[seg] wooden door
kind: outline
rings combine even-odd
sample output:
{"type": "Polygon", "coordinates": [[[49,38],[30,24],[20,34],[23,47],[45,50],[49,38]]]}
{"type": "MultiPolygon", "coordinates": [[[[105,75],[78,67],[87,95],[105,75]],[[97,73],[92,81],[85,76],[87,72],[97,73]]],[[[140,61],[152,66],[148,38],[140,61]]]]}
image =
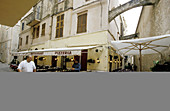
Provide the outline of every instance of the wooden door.
{"type": "Polygon", "coordinates": [[[87,71],[87,60],[88,50],[83,50],[81,53],[81,71],[87,71]]]}

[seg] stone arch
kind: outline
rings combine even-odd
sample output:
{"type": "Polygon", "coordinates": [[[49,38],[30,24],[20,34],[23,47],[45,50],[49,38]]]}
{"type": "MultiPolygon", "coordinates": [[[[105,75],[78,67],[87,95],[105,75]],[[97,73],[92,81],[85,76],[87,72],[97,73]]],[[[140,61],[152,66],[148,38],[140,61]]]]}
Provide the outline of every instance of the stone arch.
{"type": "Polygon", "coordinates": [[[153,5],[157,2],[159,2],[159,0],[132,0],[124,4],[119,6],[116,8],[111,9],[111,11],[109,11],[109,22],[110,22],[119,15],[129,10],[137,7],[149,5],[153,5]]]}

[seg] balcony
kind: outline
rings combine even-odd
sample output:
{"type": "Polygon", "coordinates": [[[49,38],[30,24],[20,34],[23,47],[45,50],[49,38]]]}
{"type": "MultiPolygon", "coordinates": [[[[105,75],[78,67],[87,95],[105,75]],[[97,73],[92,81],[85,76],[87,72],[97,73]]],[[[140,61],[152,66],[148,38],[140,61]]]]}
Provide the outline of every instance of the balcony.
{"type": "Polygon", "coordinates": [[[26,22],[27,20],[26,24],[29,26],[33,26],[39,23],[40,23],[41,17],[40,18],[40,13],[34,12],[33,12],[29,15],[28,15],[26,19],[27,19],[26,22]]]}
{"type": "Polygon", "coordinates": [[[69,9],[73,9],[73,0],[56,0],[55,3],[54,9],[55,8],[54,14],[59,13],[63,11],[65,11],[69,9]]]}

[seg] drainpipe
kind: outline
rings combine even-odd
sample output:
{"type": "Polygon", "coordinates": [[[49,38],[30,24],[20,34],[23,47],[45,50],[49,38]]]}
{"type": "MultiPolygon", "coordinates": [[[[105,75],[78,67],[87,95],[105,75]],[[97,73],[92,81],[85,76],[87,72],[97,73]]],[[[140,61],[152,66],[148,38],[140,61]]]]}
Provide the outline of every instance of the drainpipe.
{"type": "Polygon", "coordinates": [[[40,17],[40,21],[42,19],[43,11],[43,6],[44,0],[40,0],[42,1],[41,6],[41,10],[40,14],[41,12],[40,17]]]}
{"type": "Polygon", "coordinates": [[[54,3],[51,13],[51,19],[50,32],[50,40],[52,40],[52,34],[53,22],[54,12],[56,4],[56,1],[54,1],[54,3]]]}
{"type": "Polygon", "coordinates": [[[102,30],[102,20],[103,22],[102,18],[103,14],[102,16],[103,11],[102,0],[100,0],[101,10],[101,16],[100,14],[101,18],[101,21],[100,26],[102,30]]]}
{"type": "Polygon", "coordinates": [[[51,19],[50,32],[50,40],[52,40],[52,34],[53,22],[53,15],[52,14],[51,19]]]}

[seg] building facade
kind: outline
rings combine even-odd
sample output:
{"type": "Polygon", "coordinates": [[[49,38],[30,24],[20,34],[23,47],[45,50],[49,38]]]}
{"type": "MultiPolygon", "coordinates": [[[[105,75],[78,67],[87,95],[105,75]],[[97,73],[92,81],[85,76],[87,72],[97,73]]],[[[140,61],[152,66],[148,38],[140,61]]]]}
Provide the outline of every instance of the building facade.
{"type": "Polygon", "coordinates": [[[9,63],[11,62],[13,58],[10,53],[16,51],[18,51],[18,46],[20,27],[19,23],[17,24],[13,27],[3,26],[5,25],[0,25],[0,61],[2,62],[10,64],[9,63]]]}
{"type": "MultiPolygon", "coordinates": [[[[40,50],[54,48],[71,48],[82,47],[95,46],[95,48],[83,50],[81,50],[81,55],[63,56],[44,56],[45,59],[42,61],[39,60],[40,57],[34,56],[34,62],[38,65],[44,65],[55,66],[59,67],[64,68],[64,67],[71,68],[73,62],[65,62],[66,58],[69,59],[78,59],[82,67],[82,71],[111,71],[118,68],[121,68],[122,62],[121,63],[122,57],[118,55],[114,49],[110,46],[110,41],[115,40],[119,40],[121,32],[123,22],[121,16],[119,16],[114,20],[110,22],[108,20],[108,14],[110,10],[118,5],[118,0],[41,0],[33,7],[33,11],[27,16],[21,20],[21,24],[20,28],[21,32],[20,34],[19,51],[40,50]]],[[[24,58],[20,57],[20,61],[24,58]]]]}
{"type": "MultiPolygon", "coordinates": [[[[160,1],[155,4],[156,5],[147,6],[143,7],[140,18],[136,32],[137,33],[139,33],[139,37],[141,38],[148,37],[157,36],[161,35],[170,34],[170,24],[169,20],[170,16],[170,10],[169,6],[170,4],[169,0],[160,0],[160,1]]],[[[170,61],[170,49],[168,49],[162,52],[162,58],[160,54],[157,54],[143,55],[143,64],[142,62],[143,71],[151,71],[151,69],[154,65],[154,61],[159,61],[161,62],[170,61]]],[[[135,61],[135,62],[138,66],[139,63],[138,60],[138,56],[136,56],[135,61]]]]}

